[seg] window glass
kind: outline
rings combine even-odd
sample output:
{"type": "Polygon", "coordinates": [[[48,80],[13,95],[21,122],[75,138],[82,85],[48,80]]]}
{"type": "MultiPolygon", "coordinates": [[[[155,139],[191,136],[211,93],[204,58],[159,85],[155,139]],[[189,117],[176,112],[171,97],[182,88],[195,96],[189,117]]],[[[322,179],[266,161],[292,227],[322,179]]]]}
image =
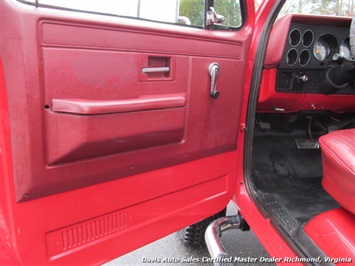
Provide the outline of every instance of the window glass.
{"type": "Polygon", "coordinates": [[[178,0],[39,0],[39,4],[44,5],[48,5],[58,7],[62,7],[77,10],[101,13],[129,17],[139,18],[152,20],[173,23],[177,23],[178,5],[178,0]]]}
{"type": "Polygon", "coordinates": [[[223,25],[231,27],[240,27],[242,23],[241,9],[240,2],[239,0],[215,0],[214,3],[214,7],[217,13],[224,16],[225,18],[223,25]]]}
{"type": "MultiPolygon", "coordinates": [[[[39,6],[66,8],[66,9],[91,12],[113,15],[135,18],[145,19],[155,21],[195,26],[196,27],[204,27],[205,19],[205,0],[38,0],[39,6]]],[[[218,14],[225,16],[225,21],[224,25],[232,27],[237,27],[241,26],[242,16],[241,8],[239,0],[215,0],[214,6],[218,14]]],[[[33,4],[37,1],[33,0],[22,0],[22,2],[29,2],[33,4]]]]}
{"type": "Polygon", "coordinates": [[[189,20],[191,25],[200,26],[200,27],[204,27],[205,12],[205,1],[203,0],[180,0],[179,16],[183,18],[185,18],[189,20]]]}

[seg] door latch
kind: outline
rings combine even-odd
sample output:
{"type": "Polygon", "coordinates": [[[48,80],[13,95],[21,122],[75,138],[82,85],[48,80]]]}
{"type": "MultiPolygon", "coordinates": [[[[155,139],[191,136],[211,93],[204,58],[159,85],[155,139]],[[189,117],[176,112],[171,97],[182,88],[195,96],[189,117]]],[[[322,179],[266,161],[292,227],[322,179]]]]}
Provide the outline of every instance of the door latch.
{"type": "Polygon", "coordinates": [[[216,89],[217,85],[217,82],[219,74],[220,68],[218,63],[214,62],[209,65],[209,74],[211,78],[210,92],[210,96],[215,99],[216,99],[220,96],[220,92],[216,89]]]}

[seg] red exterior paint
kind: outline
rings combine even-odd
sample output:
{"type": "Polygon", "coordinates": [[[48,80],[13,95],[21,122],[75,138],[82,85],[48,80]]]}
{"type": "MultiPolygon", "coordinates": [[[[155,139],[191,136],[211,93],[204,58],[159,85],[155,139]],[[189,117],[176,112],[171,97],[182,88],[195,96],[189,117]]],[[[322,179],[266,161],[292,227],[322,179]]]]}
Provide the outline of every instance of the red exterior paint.
{"type": "MultiPolygon", "coordinates": [[[[256,207],[255,203],[249,195],[244,180],[244,163],[241,159],[237,160],[237,171],[236,192],[233,197],[233,200],[239,210],[267,251],[271,257],[282,258],[288,257],[293,258],[297,255],[296,254],[274,228],[269,219],[262,216],[260,212],[256,207]]],[[[264,26],[267,15],[270,11],[275,1],[266,1],[260,6],[256,15],[255,21],[255,29],[250,28],[253,32],[253,38],[250,51],[248,55],[247,74],[244,86],[244,97],[242,109],[240,129],[240,136],[238,141],[238,145],[237,158],[243,158],[244,154],[244,143],[247,108],[249,94],[252,70],[256,51],[260,36],[262,27],[264,26]]],[[[281,262],[275,264],[282,265],[285,263],[281,262]]],[[[303,265],[299,263],[295,263],[295,265],[303,265]]]]}
{"type": "MultiPolygon", "coordinates": [[[[320,248],[331,258],[345,258],[352,259],[352,263],[355,256],[355,242],[354,238],[355,232],[355,216],[340,207],[339,209],[332,210],[321,214],[317,216],[307,223],[305,227],[305,231],[320,248]]],[[[349,262],[342,263],[341,261],[335,265],[349,265],[349,262]]]]}
{"type": "Polygon", "coordinates": [[[0,174],[1,178],[0,181],[0,215],[1,220],[0,233],[0,260],[1,264],[7,264],[11,265],[18,264],[18,258],[19,256],[16,250],[16,245],[14,240],[15,230],[13,223],[14,218],[11,206],[9,203],[13,194],[13,188],[9,180],[4,177],[12,176],[11,144],[10,136],[8,106],[6,94],[6,86],[3,73],[2,63],[0,60],[0,129],[2,134],[0,134],[0,174]]]}

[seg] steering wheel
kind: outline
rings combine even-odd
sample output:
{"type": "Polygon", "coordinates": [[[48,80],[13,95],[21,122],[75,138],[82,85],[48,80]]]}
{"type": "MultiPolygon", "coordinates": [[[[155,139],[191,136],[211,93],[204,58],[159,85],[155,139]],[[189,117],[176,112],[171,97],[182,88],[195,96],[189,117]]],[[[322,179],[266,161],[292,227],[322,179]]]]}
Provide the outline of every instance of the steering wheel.
{"type": "Polygon", "coordinates": [[[355,81],[355,59],[354,61],[355,55],[355,17],[353,17],[350,28],[349,36],[350,42],[349,40],[351,54],[351,58],[340,58],[339,55],[334,55],[333,58],[335,60],[339,60],[340,65],[331,67],[322,73],[323,80],[321,83],[321,90],[323,94],[332,94],[345,87],[350,83],[355,81]]]}

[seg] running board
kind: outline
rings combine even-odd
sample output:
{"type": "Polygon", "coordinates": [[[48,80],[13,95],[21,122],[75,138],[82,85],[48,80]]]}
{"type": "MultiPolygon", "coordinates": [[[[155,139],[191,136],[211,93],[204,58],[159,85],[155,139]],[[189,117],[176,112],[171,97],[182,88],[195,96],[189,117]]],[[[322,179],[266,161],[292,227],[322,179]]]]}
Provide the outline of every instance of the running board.
{"type": "Polygon", "coordinates": [[[222,232],[233,229],[237,229],[248,230],[249,227],[244,220],[244,218],[238,213],[237,215],[224,217],[218,219],[211,223],[207,228],[205,234],[205,241],[212,261],[215,266],[227,265],[225,263],[231,263],[231,256],[229,256],[220,239],[222,232]]]}

